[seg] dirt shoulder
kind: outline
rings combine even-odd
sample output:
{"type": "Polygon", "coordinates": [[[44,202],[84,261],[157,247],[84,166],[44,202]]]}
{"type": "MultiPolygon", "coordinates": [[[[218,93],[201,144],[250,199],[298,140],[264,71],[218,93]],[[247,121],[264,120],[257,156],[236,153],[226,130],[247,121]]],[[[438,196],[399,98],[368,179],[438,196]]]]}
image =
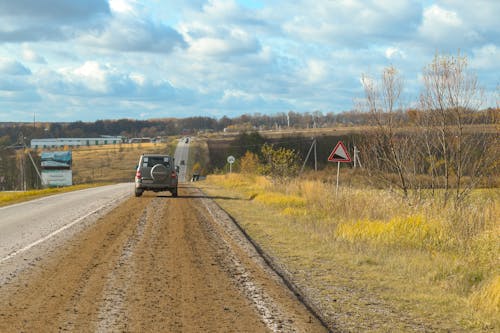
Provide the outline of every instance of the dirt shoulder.
{"type": "Polygon", "coordinates": [[[132,198],[49,252],[35,256],[15,257],[3,267],[15,267],[15,261],[29,260],[29,267],[11,278],[0,280],[0,331],[51,331],[200,332],[268,332],[320,332],[326,330],[321,324],[283,284],[282,280],[271,272],[235,228],[227,225],[232,221],[221,219],[224,214],[194,189],[182,188],[179,198],[147,193],[142,198],[132,198]]]}

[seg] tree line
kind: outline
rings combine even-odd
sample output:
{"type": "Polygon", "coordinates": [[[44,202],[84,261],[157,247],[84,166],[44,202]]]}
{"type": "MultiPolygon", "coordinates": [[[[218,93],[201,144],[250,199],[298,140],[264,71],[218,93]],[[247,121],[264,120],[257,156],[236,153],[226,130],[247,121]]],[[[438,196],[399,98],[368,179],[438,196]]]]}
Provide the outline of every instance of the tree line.
{"type": "MultiPolygon", "coordinates": [[[[175,135],[194,134],[200,132],[218,132],[222,131],[235,132],[247,132],[263,130],[322,128],[341,126],[360,126],[373,125],[372,113],[361,109],[339,113],[315,111],[311,112],[299,112],[291,111],[278,113],[271,115],[256,113],[243,115],[231,118],[225,116],[219,119],[208,117],[171,118],[144,120],[125,119],[113,120],[98,120],[94,122],[85,122],[79,121],[66,123],[56,122],[21,123],[0,123],[0,148],[20,142],[21,136],[27,144],[32,138],[59,138],[98,137],[102,135],[122,136],[127,138],[138,137],[162,137],[175,135]]],[[[481,110],[464,109],[463,116],[467,123],[481,124],[490,123],[492,117],[498,116],[498,108],[489,108],[481,110]]],[[[393,109],[390,116],[391,121],[396,121],[400,126],[411,125],[425,111],[418,109],[401,109],[393,109]]],[[[388,115],[382,114],[380,118],[389,117],[388,115]]]]}

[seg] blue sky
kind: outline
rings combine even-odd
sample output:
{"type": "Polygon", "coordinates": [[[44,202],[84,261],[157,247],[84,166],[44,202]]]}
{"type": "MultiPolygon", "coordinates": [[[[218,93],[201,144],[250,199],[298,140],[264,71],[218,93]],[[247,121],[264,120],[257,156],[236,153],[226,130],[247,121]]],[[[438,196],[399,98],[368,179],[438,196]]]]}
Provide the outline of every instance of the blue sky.
{"type": "Polygon", "coordinates": [[[494,0],[461,1],[457,0],[418,1],[406,0],[269,0],[192,0],[184,1],[162,0],[94,0],[78,1],[56,0],[0,0],[0,121],[32,121],[34,112],[39,121],[64,121],[129,118],[140,119],[198,116],[231,117],[246,113],[272,114],[292,110],[298,112],[316,111],[337,112],[351,110],[363,95],[360,79],[362,74],[377,76],[385,66],[393,65],[399,69],[405,80],[404,98],[408,107],[415,104],[422,88],[421,75],[423,67],[431,61],[436,53],[455,55],[459,51],[468,57],[469,68],[476,73],[486,95],[483,107],[494,106],[499,97],[500,71],[500,25],[498,20],[500,1],[494,0]]]}

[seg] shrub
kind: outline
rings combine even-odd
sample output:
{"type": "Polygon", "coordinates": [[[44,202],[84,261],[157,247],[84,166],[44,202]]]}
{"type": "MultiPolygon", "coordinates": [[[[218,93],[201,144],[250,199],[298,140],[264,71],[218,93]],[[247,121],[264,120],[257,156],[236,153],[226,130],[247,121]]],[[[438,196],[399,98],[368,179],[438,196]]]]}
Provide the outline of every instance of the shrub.
{"type": "Polygon", "coordinates": [[[261,168],[259,159],[257,155],[256,154],[249,151],[246,151],[245,155],[241,158],[240,163],[240,169],[242,173],[249,174],[258,174],[260,169],[261,168]]]}
{"type": "Polygon", "coordinates": [[[265,162],[262,169],[264,174],[269,175],[278,181],[288,179],[297,175],[299,170],[298,157],[296,153],[293,149],[280,148],[276,149],[271,145],[265,144],[262,148],[262,152],[265,162]]]}

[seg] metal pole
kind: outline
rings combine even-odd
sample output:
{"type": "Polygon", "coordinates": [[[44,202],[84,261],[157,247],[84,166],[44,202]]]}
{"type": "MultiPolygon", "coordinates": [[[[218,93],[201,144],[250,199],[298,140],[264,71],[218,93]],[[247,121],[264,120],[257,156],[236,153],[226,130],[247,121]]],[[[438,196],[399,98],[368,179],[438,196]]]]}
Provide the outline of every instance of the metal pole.
{"type": "Polygon", "coordinates": [[[338,162],[337,174],[336,185],[336,196],[338,195],[339,181],[340,166],[340,162],[338,162]]]}

